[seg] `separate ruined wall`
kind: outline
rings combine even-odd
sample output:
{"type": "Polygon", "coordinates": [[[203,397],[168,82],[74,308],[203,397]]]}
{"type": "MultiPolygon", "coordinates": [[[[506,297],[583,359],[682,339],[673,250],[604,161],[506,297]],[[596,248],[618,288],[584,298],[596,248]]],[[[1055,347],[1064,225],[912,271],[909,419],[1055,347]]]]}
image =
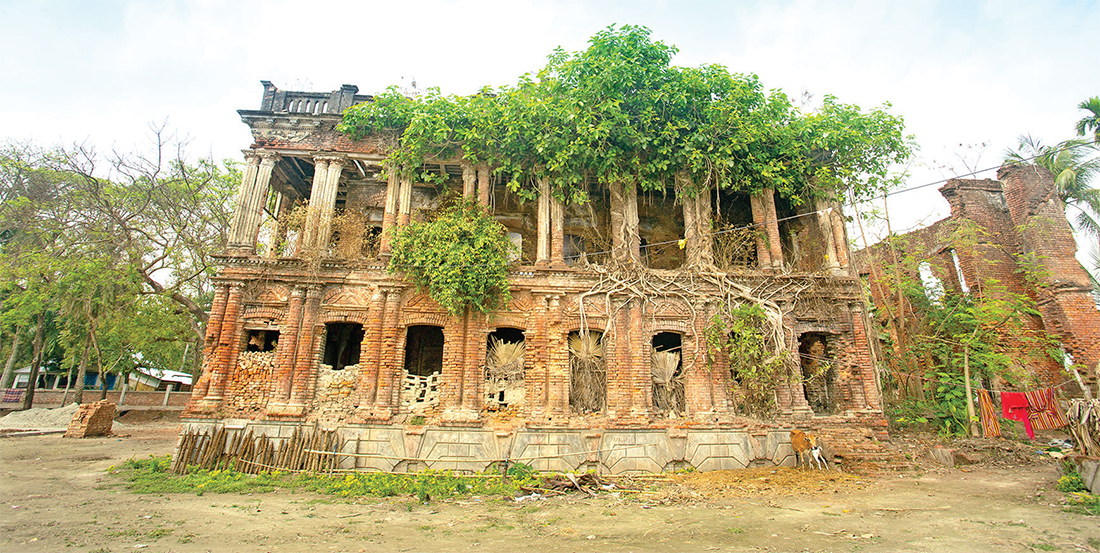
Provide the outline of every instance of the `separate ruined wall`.
{"type": "MultiPolygon", "coordinates": [[[[879,268],[894,265],[894,259],[908,256],[927,263],[932,272],[947,288],[958,291],[965,289],[976,295],[997,293],[982,284],[993,279],[1009,293],[1029,296],[1035,300],[1041,317],[1023,317],[1023,322],[1035,332],[1044,332],[1058,338],[1077,363],[1094,368],[1100,359],[1100,317],[1084,271],[1074,256],[1076,245],[1062,205],[1055,193],[1053,179],[1045,170],[1035,167],[1003,167],[998,174],[999,180],[975,180],[953,179],[939,190],[952,207],[952,217],[895,239],[895,252],[885,245],[877,245],[862,254],[871,256],[879,268]]],[[[1028,367],[1043,384],[1060,385],[1067,377],[1061,365],[1048,358],[1028,367]]],[[[897,299],[889,287],[872,281],[870,287],[876,304],[897,309],[897,299]]],[[[911,269],[901,277],[920,283],[920,276],[911,269]]],[[[891,273],[877,275],[880,281],[891,284],[895,276],[891,273]]],[[[1094,369],[1081,374],[1095,386],[1096,376],[1094,369]]],[[[865,265],[864,274],[870,276],[871,269],[865,265]]],[[[1070,391],[1077,386],[1070,382],[1070,391]]]]}

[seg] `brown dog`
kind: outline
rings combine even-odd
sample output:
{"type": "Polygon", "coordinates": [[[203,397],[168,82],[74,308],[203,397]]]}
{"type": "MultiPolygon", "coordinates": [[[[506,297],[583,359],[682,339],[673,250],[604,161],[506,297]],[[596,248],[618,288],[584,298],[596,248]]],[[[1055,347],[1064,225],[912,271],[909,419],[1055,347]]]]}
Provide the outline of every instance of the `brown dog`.
{"type": "Polygon", "coordinates": [[[796,429],[791,431],[790,435],[792,448],[796,456],[796,467],[800,465],[806,466],[811,459],[816,463],[818,469],[823,469],[822,465],[827,469],[828,465],[821,453],[821,449],[817,442],[817,436],[805,433],[800,430],[796,429]]]}

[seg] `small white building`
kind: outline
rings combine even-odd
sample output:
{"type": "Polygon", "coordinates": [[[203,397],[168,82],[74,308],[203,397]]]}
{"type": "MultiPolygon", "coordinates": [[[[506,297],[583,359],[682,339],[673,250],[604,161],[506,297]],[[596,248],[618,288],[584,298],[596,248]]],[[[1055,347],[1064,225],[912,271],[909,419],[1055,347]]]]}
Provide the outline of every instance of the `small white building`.
{"type": "Polygon", "coordinates": [[[129,374],[129,388],[138,391],[168,390],[170,386],[173,391],[190,391],[193,379],[191,374],[178,371],[163,369],[139,367],[129,374]]]}

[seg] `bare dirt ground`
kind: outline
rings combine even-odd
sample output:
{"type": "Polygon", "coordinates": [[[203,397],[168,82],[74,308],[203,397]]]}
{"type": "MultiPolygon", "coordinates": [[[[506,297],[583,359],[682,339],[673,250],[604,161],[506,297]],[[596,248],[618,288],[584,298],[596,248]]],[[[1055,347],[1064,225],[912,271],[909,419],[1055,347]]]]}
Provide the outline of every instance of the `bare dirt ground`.
{"type": "MultiPolygon", "coordinates": [[[[146,414],[116,429],[121,435],[108,438],[64,439],[59,434],[0,438],[0,551],[7,552],[221,552],[332,551],[336,552],[415,551],[800,551],[1095,551],[1100,541],[1100,519],[1064,512],[1054,486],[1059,474],[1055,463],[1026,455],[1029,446],[1012,446],[982,464],[952,469],[921,463],[921,471],[871,478],[832,472],[773,469],[638,478],[620,483],[651,492],[602,494],[594,498],[576,493],[547,499],[518,502],[500,497],[479,497],[421,503],[412,498],[366,498],[347,500],[302,491],[244,495],[140,495],[127,492],[122,480],[107,470],[129,458],[171,453],[179,423],[146,414]]],[[[927,444],[909,438],[896,446],[918,452],[927,444]]],[[[996,453],[1000,440],[991,447],[978,443],[970,449],[996,453]]]]}

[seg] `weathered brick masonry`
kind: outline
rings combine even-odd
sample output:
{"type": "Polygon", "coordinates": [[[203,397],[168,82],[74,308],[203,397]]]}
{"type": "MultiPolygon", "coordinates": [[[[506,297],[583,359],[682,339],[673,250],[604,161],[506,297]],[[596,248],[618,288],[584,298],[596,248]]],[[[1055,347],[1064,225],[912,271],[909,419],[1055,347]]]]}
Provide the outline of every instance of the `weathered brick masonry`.
{"type": "Polygon", "coordinates": [[[795,207],[768,190],[754,196],[675,198],[670,195],[594,193],[588,206],[564,206],[545,192],[538,202],[520,203],[488,168],[454,160],[436,160],[422,168],[438,173],[443,186],[379,177],[389,144],[384,137],[353,141],[334,130],[343,109],[370,98],[348,84],[333,93],[286,92],[266,82],[261,110],[239,112],[253,132],[227,251],[218,257],[221,267],[206,337],[204,369],[185,415],[184,432],[220,426],[284,437],[303,424],[339,430],[346,444],[341,465],[383,470],[429,468],[485,469],[493,459],[523,459],[542,469],[616,472],[694,467],[704,470],[792,462],[787,434],[794,427],[818,432],[841,457],[887,465],[897,462],[879,444],[887,437],[858,278],[850,271],[843,219],[835,202],[795,207]],[[487,205],[524,253],[511,273],[512,299],[501,311],[452,317],[406,281],[386,271],[389,228],[417,219],[422,210],[436,208],[444,188],[487,205]],[[749,236],[742,266],[722,273],[723,280],[772,299],[780,307],[790,358],[828,369],[813,386],[814,405],[798,373],[777,387],[778,412],[771,421],[740,417],[728,360],[707,352],[706,327],[726,297],[717,284],[698,277],[695,267],[712,266],[716,255],[710,234],[713,200],[723,201],[723,224],[759,224],[749,236]],[[586,295],[601,283],[600,265],[608,257],[586,232],[610,227],[623,209],[640,212],[638,229],[611,236],[626,263],[670,282],[694,284],[697,294],[642,297],[621,293],[586,295]],[[583,332],[601,333],[606,376],[600,409],[578,411],[570,401],[574,391],[569,338],[583,332]],[[524,343],[522,394],[504,405],[500,396],[487,397],[486,365],[490,338],[524,343]],[[682,403],[671,409],[657,406],[650,354],[657,348],[680,353],[675,386],[682,386],[682,403]],[[379,248],[353,258],[333,255],[340,237],[334,221],[350,212],[383,237],[379,248]],[[284,223],[296,204],[308,210],[303,228],[284,223]],[[815,300],[801,302],[792,289],[815,300]]]}
{"type": "MultiPolygon", "coordinates": [[[[898,255],[908,255],[927,262],[931,272],[953,290],[967,289],[974,294],[994,294],[998,291],[983,288],[982,284],[993,278],[1009,293],[1029,296],[1035,300],[1041,316],[1024,318],[1026,325],[1035,332],[1048,334],[1058,339],[1077,364],[1086,368],[1080,374],[1095,392],[1100,360],[1100,315],[1086,273],[1074,256],[1077,247],[1061,201],[1057,195],[1053,177],[1044,168],[1033,166],[1005,166],[998,171],[998,180],[951,180],[939,190],[950,204],[952,212],[949,218],[901,237],[898,255]],[[965,224],[972,224],[974,231],[956,235],[965,224]]],[[[1044,386],[1064,385],[1069,394],[1080,394],[1081,390],[1060,364],[1048,357],[1027,367],[1044,386]]],[[[897,298],[883,298],[884,287],[870,286],[877,305],[893,305],[897,298]]],[[[890,254],[886,246],[876,246],[868,253],[878,258],[880,264],[889,264],[890,254]]],[[[911,274],[906,278],[917,279],[919,275],[911,274]]]]}

